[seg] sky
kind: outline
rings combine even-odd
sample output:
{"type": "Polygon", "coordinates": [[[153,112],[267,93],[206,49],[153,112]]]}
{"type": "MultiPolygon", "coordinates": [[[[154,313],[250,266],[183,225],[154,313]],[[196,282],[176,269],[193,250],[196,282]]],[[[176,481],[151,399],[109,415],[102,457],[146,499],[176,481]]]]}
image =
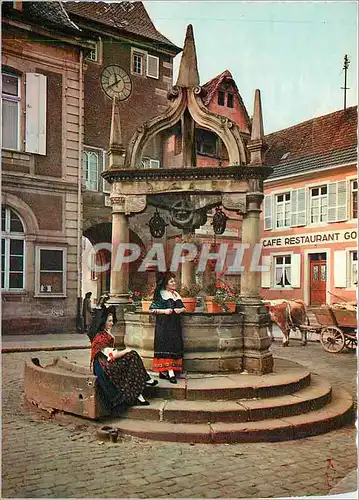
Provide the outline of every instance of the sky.
{"type": "MultiPolygon", "coordinates": [[[[204,0],[176,1],[147,0],[143,2],[157,29],[177,45],[183,46],[187,24],[193,24],[201,85],[227,69],[232,73],[249,114],[252,115],[255,88],[260,88],[261,94],[265,134],[270,133],[343,108],[343,96],[344,76],[343,65],[344,55],[348,54],[350,62],[347,79],[347,107],[357,105],[358,92],[357,87],[357,37],[358,5],[356,1],[313,2],[301,1],[296,2],[286,1],[208,1],[204,0]]],[[[174,82],[177,76],[181,54],[174,59],[174,82]]]]}

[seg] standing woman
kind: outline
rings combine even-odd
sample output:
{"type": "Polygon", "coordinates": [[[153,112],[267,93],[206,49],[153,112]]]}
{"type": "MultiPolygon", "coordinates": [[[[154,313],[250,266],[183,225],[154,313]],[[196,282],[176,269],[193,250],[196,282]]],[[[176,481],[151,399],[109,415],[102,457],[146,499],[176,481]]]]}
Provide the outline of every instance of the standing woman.
{"type": "Polygon", "coordinates": [[[150,313],[156,314],[156,321],[154,339],[154,354],[152,370],[159,373],[159,377],[168,380],[176,385],[177,381],[175,374],[182,372],[183,345],[181,315],[185,310],[181,297],[176,291],[176,286],[175,275],[172,273],[160,273],[157,278],[153,301],[150,307],[150,313]]]}
{"type": "Polygon", "coordinates": [[[91,361],[93,372],[97,377],[97,383],[106,405],[110,412],[115,415],[122,412],[126,407],[134,405],[149,405],[149,402],[145,400],[142,394],[145,386],[155,386],[158,382],[152,379],[147,372],[140,357],[136,351],[127,348],[123,350],[118,350],[114,348],[115,338],[111,333],[112,326],[116,321],[116,316],[114,308],[110,306],[109,308],[105,308],[99,330],[92,340],[91,345],[91,361]]]}
{"type": "Polygon", "coordinates": [[[92,322],[92,309],[91,300],[92,292],[87,292],[83,301],[83,314],[84,326],[84,330],[86,333],[88,332],[92,322]]]}

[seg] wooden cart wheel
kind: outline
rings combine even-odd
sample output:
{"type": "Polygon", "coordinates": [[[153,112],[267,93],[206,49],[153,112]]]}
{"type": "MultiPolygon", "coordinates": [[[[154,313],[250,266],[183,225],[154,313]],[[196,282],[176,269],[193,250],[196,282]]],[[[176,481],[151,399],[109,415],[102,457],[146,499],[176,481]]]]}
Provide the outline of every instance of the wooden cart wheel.
{"type": "Polygon", "coordinates": [[[356,338],[346,337],[345,340],[345,347],[351,350],[353,350],[357,348],[357,340],[356,338]]]}
{"type": "Polygon", "coordinates": [[[332,353],[340,353],[344,349],[345,345],[345,338],[343,333],[338,327],[334,326],[328,326],[323,328],[321,332],[320,341],[323,347],[327,352],[332,353]]]}

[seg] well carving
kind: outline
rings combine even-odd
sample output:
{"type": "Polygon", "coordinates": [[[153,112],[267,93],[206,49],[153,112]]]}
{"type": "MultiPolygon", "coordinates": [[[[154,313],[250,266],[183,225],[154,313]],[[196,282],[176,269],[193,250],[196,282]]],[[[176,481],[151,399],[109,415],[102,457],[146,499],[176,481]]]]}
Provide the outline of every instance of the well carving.
{"type": "MultiPolygon", "coordinates": [[[[128,301],[129,285],[126,264],[119,266],[116,257],[119,249],[129,243],[129,218],[145,211],[149,204],[167,203],[171,223],[186,234],[191,233],[206,222],[206,214],[209,209],[219,205],[228,210],[242,215],[242,241],[252,252],[260,242],[259,219],[263,197],[263,180],[269,176],[272,170],[264,165],[265,144],[264,139],[260,92],[256,89],[251,135],[241,132],[237,125],[227,118],[210,112],[203,103],[203,90],[199,84],[196,53],[192,26],[188,25],[177,83],[168,93],[168,107],[164,113],[146,122],[134,133],[126,151],[122,144],[119,109],[114,99],[109,154],[109,168],[102,175],[111,185],[110,199],[112,206],[112,249],[110,303],[118,305],[121,321],[119,342],[138,349],[145,359],[150,359],[153,339],[153,321],[141,313],[123,314],[124,307],[128,301]],[[148,142],[158,133],[170,128],[180,121],[182,130],[182,167],[150,169],[140,167],[143,150],[148,142]],[[195,129],[197,125],[210,130],[220,137],[228,151],[230,167],[196,167],[195,129]]],[[[258,270],[252,271],[248,262],[241,277],[241,298],[237,313],[229,319],[226,315],[188,315],[184,320],[185,351],[185,368],[194,371],[246,371],[254,373],[270,373],[273,368],[273,359],[269,349],[270,341],[266,329],[268,318],[267,311],[260,298],[260,274],[258,270]],[[207,329],[207,338],[201,338],[200,332],[207,329]]],[[[193,262],[187,261],[182,266],[182,284],[188,285],[193,276],[193,262]]]]}

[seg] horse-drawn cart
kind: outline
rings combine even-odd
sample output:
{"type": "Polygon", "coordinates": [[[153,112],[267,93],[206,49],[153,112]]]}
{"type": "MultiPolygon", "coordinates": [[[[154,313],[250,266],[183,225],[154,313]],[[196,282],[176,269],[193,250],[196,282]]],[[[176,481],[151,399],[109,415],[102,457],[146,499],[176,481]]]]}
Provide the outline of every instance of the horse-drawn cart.
{"type": "Polygon", "coordinates": [[[313,309],[313,312],[319,325],[317,331],[320,335],[320,341],[324,349],[330,353],[339,353],[346,347],[349,349],[355,349],[357,346],[357,330],[358,326],[357,319],[357,314],[356,310],[332,307],[321,307],[317,309],[313,309]]]}

